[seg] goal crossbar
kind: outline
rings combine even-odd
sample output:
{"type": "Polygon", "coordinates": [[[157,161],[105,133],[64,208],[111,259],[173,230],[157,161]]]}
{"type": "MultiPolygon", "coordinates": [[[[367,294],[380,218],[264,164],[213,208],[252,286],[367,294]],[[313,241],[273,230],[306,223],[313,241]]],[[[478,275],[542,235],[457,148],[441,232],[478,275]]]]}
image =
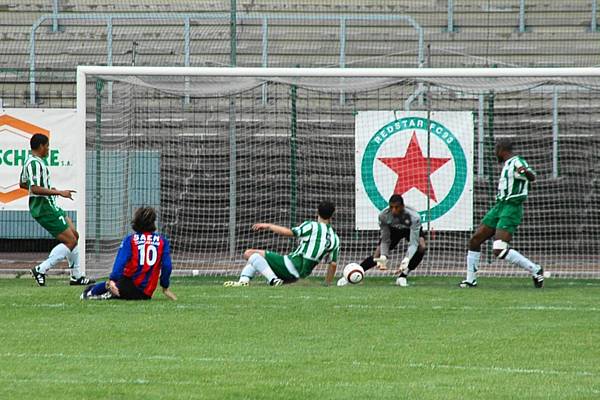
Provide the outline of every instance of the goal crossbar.
{"type": "Polygon", "coordinates": [[[339,77],[374,78],[416,78],[455,77],[459,78],[478,77],[533,77],[537,78],[584,77],[600,76],[600,68],[594,67],[568,68],[271,68],[249,67],[159,67],[123,66],[78,66],[77,71],[77,79],[78,83],[87,75],[105,75],[172,76],[204,76],[227,77],[239,76],[245,77],[339,77]]]}

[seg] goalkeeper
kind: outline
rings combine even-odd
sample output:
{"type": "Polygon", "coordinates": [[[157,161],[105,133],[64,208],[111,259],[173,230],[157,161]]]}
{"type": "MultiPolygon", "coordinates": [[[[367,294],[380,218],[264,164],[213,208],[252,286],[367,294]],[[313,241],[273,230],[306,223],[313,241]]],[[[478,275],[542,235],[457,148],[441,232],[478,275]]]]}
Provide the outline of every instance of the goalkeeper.
{"type": "MultiPolygon", "coordinates": [[[[419,214],[411,208],[405,206],[402,196],[398,194],[393,194],[389,200],[389,207],[383,210],[378,217],[380,227],[381,237],[380,242],[373,255],[369,256],[360,263],[364,270],[367,271],[377,265],[380,270],[387,270],[387,264],[391,250],[395,249],[402,239],[406,239],[409,244],[405,255],[399,267],[393,274],[399,274],[395,284],[404,287],[408,286],[407,277],[422,261],[426,251],[426,245],[425,236],[422,230],[420,218],[419,214]]],[[[344,286],[349,282],[343,277],[338,280],[338,286],[344,286]]]]}

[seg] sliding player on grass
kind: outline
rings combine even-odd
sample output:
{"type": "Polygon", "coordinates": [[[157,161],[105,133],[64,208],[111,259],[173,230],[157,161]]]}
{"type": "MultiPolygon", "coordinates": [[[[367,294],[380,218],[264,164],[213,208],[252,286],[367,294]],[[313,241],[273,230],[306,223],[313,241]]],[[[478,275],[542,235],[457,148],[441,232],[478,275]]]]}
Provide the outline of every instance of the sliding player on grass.
{"type": "MultiPolygon", "coordinates": [[[[377,265],[380,270],[387,270],[387,263],[391,250],[395,249],[402,239],[406,239],[409,244],[405,256],[400,264],[399,269],[393,273],[400,274],[396,280],[396,284],[403,287],[408,286],[407,278],[411,271],[417,268],[424,256],[426,251],[426,245],[425,236],[422,230],[420,218],[419,214],[414,210],[405,206],[402,196],[398,194],[393,194],[388,201],[389,207],[382,211],[379,216],[379,221],[381,236],[380,242],[375,250],[374,255],[369,256],[360,263],[365,272],[377,265]]],[[[349,282],[342,276],[338,281],[337,286],[345,286],[349,282]]]]}
{"type": "Polygon", "coordinates": [[[31,269],[31,274],[39,286],[46,286],[46,272],[66,257],[70,270],[70,285],[85,285],[95,282],[83,276],[80,270],[78,242],[79,235],[72,221],[56,203],[56,195],[72,200],[72,194],[75,190],[57,190],[51,186],[49,169],[43,160],[49,155],[49,138],[42,134],[34,134],[30,140],[31,153],[25,162],[20,177],[20,187],[29,190],[29,207],[32,217],[60,243],[52,249],[48,257],[45,261],[31,269]]]}
{"type": "Polygon", "coordinates": [[[160,279],[160,284],[166,297],[172,300],[178,299],[170,289],[170,277],[172,269],[169,244],[166,238],[156,232],[156,211],[150,207],[143,207],[136,210],[133,217],[132,226],[134,233],[125,237],[120,247],[111,273],[108,281],[88,286],[79,297],[84,300],[104,300],[108,299],[139,300],[150,300],[160,279]]]}
{"type": "Polygon", "coordinates": [[[301,278],[305,278],[311,274],[313,270],[325,257],[329,256],[329,263],[325,282],[328,286],[332,281],[335,274],[340,246],[339,238],[330,225],[335,209],[334,204],[328,201],[322,201],[318,206],[316,221],[306,221],[298,227],[291,228],[265,223],[258,223],[252,226],[253,231],[269,230],[279,235],[298,238],[300,243],[297,249],[290,254],[284,256],[267,250],[249,249],[245,251],[244,257],[248,262],[241,272],[239,281],[229,281],[223,284],[227,287],[247,286],[257,272],[263,275],[271,286],[278,286],[284,283],[291,283],[301,278]]]}
{"type": "Polygon", "coordinates": [[[532,274],[533,283],[535,288],[542,288],[544,284],[544,272],[542,268],[525,257],[517,251],[509,247],[513,234],[521,223],[523,212],[523,202],[527,199],[529,182],[535,181],[535,173],[523,158],[513,153],[513,145],[511,141],[504,139],[498,141],[495,147],[495,152],[499,163],[505,163],[500,176],[495,204],[484,217],[481,224],[475,233],[470,239],[467,260],[467,277],[458,285],[463,288],[477,287],[477,272],[480,259],[480,250],[481,244],[494,236],[493,251],[495,256],[515,264],[528,271],[532,274]]]}

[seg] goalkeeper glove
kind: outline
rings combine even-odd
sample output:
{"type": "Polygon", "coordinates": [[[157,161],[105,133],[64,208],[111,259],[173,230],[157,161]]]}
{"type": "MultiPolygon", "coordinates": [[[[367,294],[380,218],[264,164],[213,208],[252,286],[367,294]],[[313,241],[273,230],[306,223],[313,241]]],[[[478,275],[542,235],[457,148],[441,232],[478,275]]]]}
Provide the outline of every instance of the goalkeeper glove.
{"type": "Polygon", "coordinates": [[[395,271],[395,274],[399,274],[403,272],[407,273],[409,263],[411,258],[405,257],[401,262],[399,266],[398,270],[395,271]]]}
{"type": "Polygon", "coordinates": [[[386,256],[385,255],[381,255],[379,258],[375,258],[374,261],[376,261],[377,265],[380,270],[387,270],[387,262],[388,260],[386,256]]]}

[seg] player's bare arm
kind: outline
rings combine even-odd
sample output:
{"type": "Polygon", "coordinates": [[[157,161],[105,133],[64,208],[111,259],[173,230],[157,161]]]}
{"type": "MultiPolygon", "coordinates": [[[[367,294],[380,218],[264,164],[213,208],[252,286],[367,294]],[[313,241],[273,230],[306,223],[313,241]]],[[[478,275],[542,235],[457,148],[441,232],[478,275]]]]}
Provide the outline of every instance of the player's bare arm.
{"type": "Polygon", "coordinates": [[[536,177],[534,173],[533,173],[529,170],[523,167],[521,167],[522,169],[521,171],[517,171],[524,174],[528,181],[533,182],[535,181],[536,177]]]}
{"type": "Polygon", "coordinates": [[[337,265],[336,262],[332,262],[327,265],[327,273],[325,279],[325,283],[328,287],[332,282],[334,277],[337,269],[337,265]]]}
{"type": "Polygon", "coordinates": [[[74,190],[62,190],[50,189],[42,187],[36,185],[32,185],[31,187],[31,191],[33,194],[46,196],[50,196],[57,195],[62,197],[67,198],[72,200],[72,194],[77,192],[74,190]]]}
{"type": "Polygon", "coordinates": [[[177,296],[168,288],[163,288],[163,294],[169,299],[173,301],[175,301],[177,300],[177,296]]]}
{"type": "Polygon", "coordinates": [[[269,230],[275,233],[283,236],[292,237],[294,236],[292,230],[289,228],[281,226],[275,224],[265,223],[257,223],[252,226],[252,230],[257,231],[265,230],[269,230]]]}

